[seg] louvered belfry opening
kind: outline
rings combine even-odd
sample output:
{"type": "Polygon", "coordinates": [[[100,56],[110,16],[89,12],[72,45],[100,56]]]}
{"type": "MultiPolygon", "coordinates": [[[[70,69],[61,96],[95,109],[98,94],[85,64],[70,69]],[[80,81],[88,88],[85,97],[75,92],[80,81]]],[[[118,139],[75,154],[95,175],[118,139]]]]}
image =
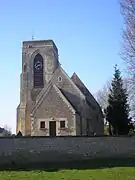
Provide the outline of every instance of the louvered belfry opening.
{"type": "Polygon", "coordinates": [[[34,80],[34,85],[33,83],[34,88],[43,88],[44,86],[44,66],[43,57],[39,54],[37,54],[34,59],[33,68],[34,74],[34,78],[33,76],[34,80]]]}

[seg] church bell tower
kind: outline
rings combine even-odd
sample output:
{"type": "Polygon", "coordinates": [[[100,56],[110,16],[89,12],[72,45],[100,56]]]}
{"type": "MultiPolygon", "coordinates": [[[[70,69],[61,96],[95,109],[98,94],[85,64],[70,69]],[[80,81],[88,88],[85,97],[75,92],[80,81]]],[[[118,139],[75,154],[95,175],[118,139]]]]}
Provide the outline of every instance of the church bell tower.
{"type": "Polygon", "coordinates": [[[30,41],[25,41],[23,42],[22,51],[22,71],[20,77],[20,102],[17,108],[17,118],[16,133],[20,132],[24,135],[31,135],[31,122],[30,115],[32,107],[36,100],[36,98],[43,88],[45,88],[47,84],[51,78],[54,72],[59,65],[58,56],[58,50],[56,46],[52,40],[40,40],[42,41],[35,40],[37,41],[34,40],[30,41]]]}

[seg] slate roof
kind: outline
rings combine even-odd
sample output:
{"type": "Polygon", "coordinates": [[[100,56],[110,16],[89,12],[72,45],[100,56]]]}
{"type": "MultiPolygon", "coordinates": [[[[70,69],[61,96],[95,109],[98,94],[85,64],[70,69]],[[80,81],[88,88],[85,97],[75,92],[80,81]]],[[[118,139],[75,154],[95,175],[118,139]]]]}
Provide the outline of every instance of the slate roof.
{"type": "Polygon", "coordinates": [[[77,105],[73,100],[73,99],[66,95],[66,91],[65,91],[62,89],[58,87],[57,87],[61,92],[63,95],[68,101],[79,115],[80,115],[80,113],[78,109],[77,105]]]}
{"type": "Polygon", "coordinates": [[[97,106],[98,106],[100,110],[101,114],[102,112],[101,107],[100,106],[93,96],[89,91],[84,84],[80,79],[76,73],[74,72],[71,78],[72,80],[75,84],[81,91],[86,97],[86,100],[88,105],[93,107],[94,109],[96,105],[97,106]]]}

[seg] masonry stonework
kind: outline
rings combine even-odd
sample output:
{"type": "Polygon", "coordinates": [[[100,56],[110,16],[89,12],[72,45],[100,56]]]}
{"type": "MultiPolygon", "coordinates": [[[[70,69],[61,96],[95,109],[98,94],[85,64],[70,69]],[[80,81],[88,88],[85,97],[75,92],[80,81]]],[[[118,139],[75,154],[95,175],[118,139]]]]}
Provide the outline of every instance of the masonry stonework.
{"type": "Polygon", "coordinates": [[[34,119],[34,124],[32,124],[36,127],[34,127],[35,131],[31,134],[34,136],[43,136],[44,134],[47,136],[49,136],[49,121],[51,121],[55,120],[56,122],[56,134],[57,136],[62,135],[62,136],[69,135],[76,135],[76,123],[74,118],[75,114],[75,112],[72,108],[69,108],[67,103],[64,102],[65,99],[63,99],[58,95],[59,91],[59,89],[57,92],[54,86],[52,86],[49,90],[49,92],[47,96],[46,97],[46,101],[42,103],[40,108],[38,108],[35,115],[33,115],[34,119]],[[40,129],[40,121],[45,121],[45,126],[46,126],[45,130],[40,129]],[[63,120],[67,123],[66,124],[65,128],[60,128],[60,121],[63,120]],[[53,118],[52,116],[53,113],[53,118]]]}
{"type": "Polygon", "coordinates": [[[30,126],[28,124],[32,123],[30,122],[32,121],[29,122],[28,118],[25,117],[29,115],[25,113],[27,112],[25,111],[30,112],[32,108],[32,106],[29,106],[29,109],[27,109],[28,105],[26,104],[34,104],[36,100],[37,95],[39,94],[42,89],[43,88],[34,88],[33,85],[33,75],[34,77],[33,70],[33,62],[36,55],[39,54],[43,57],[44,65],[44,86],[47,84],[51,77],[53,73],[57,67],[59,63],[58,60],[58,52],[57,48],[53,42],[54,41],[48,40],[44,41],[25,41],[23,42],[22,53],[22,72],[20,76],[20,103],[17,110],[17,134],[20,130],[21,131],[23,135],[27,135],[31,134],[30,130],[30,126]],[[24,124],[20,126],[18,124],[24,124]]]}
{"type": "Polygon", "coordinates": [[[75,72],[70,79],[69,77],[61,66],[59,62],[58,55],[58,50],[56,46],[52,40],[42,40],[40,41],[24,41],[22,49],[22,71],[20,77],[20,101],[19,105],[17,109],[17,124],[16,133],[21,131],[23,136],[72,136],[80,135],[82,136],[86,135],[90,136],[94,133],[98,135],[103,135],[104,131],[104,126],[103,117],[101,109],[99,105],[86,87],[83,83],[79,78],[75,72]],[[65,124],[63,128],[60,128],[61,120],[65,124]],[[44,123],[44,128],[39,126],[44,123]]]}
{"type": "Polygon", "coordinates": [[[118,157],[120,158],[135,157],[135,137],[52,137],[54,138],[46,137],[29,137],[25,138],[0,138],[0,165],[9,164],[11,165],[12,163],[20,165],[22,164],[26,165],[30,163],[54,162],[78,160],[87,160],[93,158],[107,158],[105,157],[111,158],[118,157]]]}

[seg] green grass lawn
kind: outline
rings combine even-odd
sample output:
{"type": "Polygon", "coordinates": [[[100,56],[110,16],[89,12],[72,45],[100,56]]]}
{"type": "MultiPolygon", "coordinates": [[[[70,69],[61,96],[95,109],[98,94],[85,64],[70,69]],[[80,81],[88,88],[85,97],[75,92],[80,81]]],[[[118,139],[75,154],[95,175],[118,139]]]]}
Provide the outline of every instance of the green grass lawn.
{"type": "Polygon", "coordinates": [[[39,165],[32,168],[27,168],[20,170],[17,168],[0,169],[0,180],[19,180],[17,179],[24,180],[135,180],[135,159],[103,159],[99,160],[94,160],[79,162],[75,162],[71,164],[57,164],[45,165],[49,168],[42,167],[39,167],[39,165]]]}
{"type": "Polygon", "coordinates": [[[24,180],[135,180],[135,168],[125,167],[127,168],[118,167],[120,168],[114,168],[110,169],[106,168],[105,169],[83,170],[61,170],[56,172],[38,171],[40,170],[28,171],[1,171],[0,174],[0,180],[19,180],[17,179],[24,180]]]}

